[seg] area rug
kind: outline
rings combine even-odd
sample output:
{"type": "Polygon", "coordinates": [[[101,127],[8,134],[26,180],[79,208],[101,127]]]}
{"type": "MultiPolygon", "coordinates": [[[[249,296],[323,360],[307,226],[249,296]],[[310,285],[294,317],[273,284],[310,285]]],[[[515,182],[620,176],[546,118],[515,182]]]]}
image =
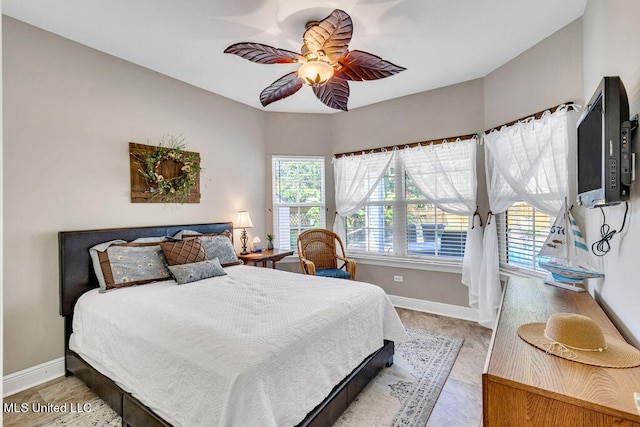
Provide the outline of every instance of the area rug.
{"type": "Polygon", "coordinates": [[[337,421],[334,427],[425,427],[459,352],[464,340],[463,338],[437,334],[426,330],[406,328],[409,338],[409,342],[396,344],[394,359],[394,364],[389,368],[383,369],[377,376],[358,396],[337,421]]]}
{"type": "MultiPolygon", "coordinates": [[[[394,363],[390,368],[385,368],[365,388],[337,421],[333,427],[424,427],[433,409],[463,343],[463,338],[443,335],[420,329],[406,328],[409,338],[409,342],[396,344],[394,359],[394,363]]],[[[90,402],[91,411],[84,413],[68,413],[42,425],[48,427],[73,426],[93,426],[97,427],[121,425],[121,418],[97,397],[90,402]]]]}

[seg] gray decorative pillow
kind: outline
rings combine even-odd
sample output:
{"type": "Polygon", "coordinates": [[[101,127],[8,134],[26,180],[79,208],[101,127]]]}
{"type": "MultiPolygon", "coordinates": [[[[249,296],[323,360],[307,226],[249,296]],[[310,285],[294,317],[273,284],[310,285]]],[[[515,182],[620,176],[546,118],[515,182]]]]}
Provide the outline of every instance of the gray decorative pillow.
{"type": "Polygon", "coordinates": [[[98,257],[100,270],[104,281],[104,288],[100,282],[100,291],[103,292],[110,289],[130,286],[168,279],[171,277],[165,257],[159,244],[155,243],[110,243],[104,250],[100,251],[100,245],[94,248],[98,257]]]}
{"type": "Polygon", "coordinates": [[[185,230],[181,236],[185,240],[192,238],[199,237],[205,252],[207,258],[210,259],[218,258],[223,267],[241,263],[238,258],[232,243],[231,240],[231,234],[228,230],[220,234],[187,234],[185,230]]]}
{"type": "Polygon", "coordinates": [[[222,267],[218,258],[193,263],[169,266],[169,269],[179,285],[197,281],[212,277],[222,276],[227,274],[222,267]]]}
{"type": "Polygon", "coordinates": [[[126,243],[126,241],[118,239],[98,244],[90,248],[90,255],[95,273],[99,284],[100,293],[106,291],[106,284],[103,272],[101,266],[100,262],[99,253],[105,251],[113,244],[117,244],[126,243]]]}

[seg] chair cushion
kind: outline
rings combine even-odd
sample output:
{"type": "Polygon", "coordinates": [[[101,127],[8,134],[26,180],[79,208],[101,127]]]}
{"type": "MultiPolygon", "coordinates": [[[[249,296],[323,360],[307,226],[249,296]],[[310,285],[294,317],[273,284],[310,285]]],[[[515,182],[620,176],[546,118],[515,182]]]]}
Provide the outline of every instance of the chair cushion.
{"type": "Polygon", "coordinates": [[[348,279],[351,277],[349,273],[343,270],[335,268],[331,268],[329,269],[320,269],[316,270],[316,274],[317,276],[337,278],[348,279]]]}

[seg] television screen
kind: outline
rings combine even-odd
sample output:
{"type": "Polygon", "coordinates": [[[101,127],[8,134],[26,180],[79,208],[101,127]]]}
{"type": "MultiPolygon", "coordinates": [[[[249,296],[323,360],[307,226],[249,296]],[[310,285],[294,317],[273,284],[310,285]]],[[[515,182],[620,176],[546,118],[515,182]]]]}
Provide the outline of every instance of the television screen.
{"type": "Polygon", "coordinates": [[[631,181],[631,160],[632,154],[626,136],[630,132],[629,107],[626,91],[620,78],[616,76],[603,78],[578,122],[577,131],[577,188],[578,202],[588,208],[618,204],[622,201],[628,200],[631,181]]]}
{"type": "Polygon", "coordinates": [[[603,138],[602,115],[602,96],[600,96],[578,127],[578,194],[594,190],[601,188],[602,182],[602,165],[603,147],[602,142],[603,138]]]}

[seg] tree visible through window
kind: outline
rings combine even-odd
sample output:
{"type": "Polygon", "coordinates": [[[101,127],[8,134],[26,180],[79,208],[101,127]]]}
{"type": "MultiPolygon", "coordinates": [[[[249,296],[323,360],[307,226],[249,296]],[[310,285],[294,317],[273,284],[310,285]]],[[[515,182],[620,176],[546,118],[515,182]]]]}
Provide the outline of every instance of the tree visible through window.
{"type": "Polygon", "coordinates": [[[324,158],[316,156],[293,157],[273,156],[272,161],[273,209],[273,227],[276,246],[283,249],[295,248],[298,235],[307,229],[326,226],[324,158]]]}

